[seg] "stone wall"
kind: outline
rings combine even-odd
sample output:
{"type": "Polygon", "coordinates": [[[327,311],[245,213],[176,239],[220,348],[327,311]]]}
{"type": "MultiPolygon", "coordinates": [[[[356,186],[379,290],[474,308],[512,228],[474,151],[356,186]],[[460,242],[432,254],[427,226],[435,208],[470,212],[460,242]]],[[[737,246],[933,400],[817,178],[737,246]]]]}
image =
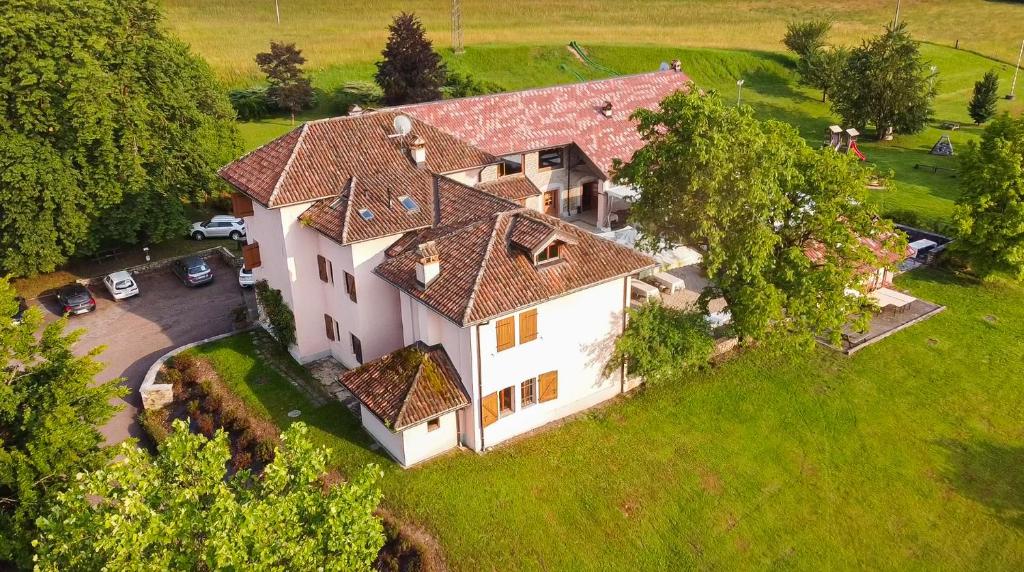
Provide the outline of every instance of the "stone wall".
{"type": "Polygon", "coordinates": [[[181,346],[170,351],[159,358],[148,370],[139,389],[144,409],[161,408],[173,402],[172,386],[162,382],[160,374],[165,363],[171,358],[180,353],[197,346],[229,337],[247,330],[241,330],[215,336],[181,346]]]}

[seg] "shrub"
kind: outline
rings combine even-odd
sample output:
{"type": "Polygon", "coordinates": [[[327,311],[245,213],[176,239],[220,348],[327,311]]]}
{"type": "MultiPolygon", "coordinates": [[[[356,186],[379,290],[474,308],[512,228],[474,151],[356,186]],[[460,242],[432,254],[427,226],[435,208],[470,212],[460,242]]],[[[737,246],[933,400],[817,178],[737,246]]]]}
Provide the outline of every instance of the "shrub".
{"type": "Polygon", "coordinates": [[[254,121],[264,118],[272,112],[276,110],[276,107],[269,97],[267,87],[252,87],[254,88],[238,89],[230,91],[228,95],[231,104],[239,120],[246,121],[254,121]]]}
{"type": "Polygon", "coordinates": [[[616,343],[612,358],[606,367],[609,372],[626,363],[631,374],[642,375],[649,383],[678,378],[684,372],[706,365],[714,349],[714,341],[708,324],[703,313],[669,308],[654,300],[638,308],[629,310],[629,320],[626,330],[616,343]]]}
{"type": "Polygon", "coordinates": [[[193,420],[198,431],[207,437],[212,437],[216,431],[216,427],[214,419],[211,415],[204,413],[197,413],[193,419],[193,420]]]}
{"type": "Polygon", "coordinates": [[[236,450],[232,457],[232,468],[237,472],[251,468],[253,460],[252,455],[249,451],[243,450],[236,450]]]}
{"type": "Polygon", "coordinates": [[[147,409],[142,411],[138,414],[137,419],[142,429],[151,439],[157,445],[163,443],[169,435],[168,420],[168,413],[166,409],[147,409]]]}
{"type": "Polygon", "coordinates": [[[295,343],[295,320],[291,309],[284,301],[281,292],[269,286],[265,280],[258,281],[255,287],[258,300],[277,340],[285,347],[289,347],[295,343]]]}
{"type": "Polygon", "coordinates": [[[502,92],[505,89],[500,85],[493,82],[478,80],[469,74],[462,74],[453,71],[449,71],[446,82],[442,90],[443,98],[448,99],[466,97],[502,92]]]}
{"type": "Polygon", "coordinates": [[[378,107],[382,104],[383,92],[377,85],[365,82],[348,82],[336,88],[325,97],[325,103],[329,112],[334,115],[348,115],[353,105],[358,105],[364,108],[373,108],[378,107]]]}

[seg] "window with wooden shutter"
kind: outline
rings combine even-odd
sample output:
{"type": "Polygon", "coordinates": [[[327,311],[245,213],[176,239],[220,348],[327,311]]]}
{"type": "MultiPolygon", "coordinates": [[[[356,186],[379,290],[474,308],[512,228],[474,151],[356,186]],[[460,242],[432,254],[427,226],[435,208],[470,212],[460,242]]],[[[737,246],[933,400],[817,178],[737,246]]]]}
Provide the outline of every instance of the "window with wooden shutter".
{"type": "Polygon", "coordinates": [[[327,259],[321,255],[317,255],[317,263],[318,267],[319,277],[322,282],[329,282],[328,266],[327,268],[328,263],[327,259]]]}
{"type": "Polygon", "coordinates": [[[498,320],[496,323],[497,351],[502,351],[510,348],[515,345],[515,321],[514,317],[509,317],[498,320]]]}
{"type": "Polygon", "coordinates": [[[354,356],[357,362],[361,364],[363,363],[363,355],[362,351],[361,342],[355,335],[350,333],[350,339],[354,356]]]}
{"type": "Polygon", "coordinates": [[[259,267],[261,264],[261,260],[258,241],[245,245],[242,250],[244,266],[249,269],[253,269],[259,267]]]}
{"type": "Polygon", "coordinates": [[[357,302],[356,287],[354,276],[345,271],[344,275],[345,285],[346,292],[352,302],[357,302]]]}
{"type": "Polygon", "coordinates": [[[328,314],[324,314],[325,330],[327,338],[331,341],[336,341],[336,328],[334,319],[328,314]]]}
{"type": "Polygon", "coordinates": [[[557,371],[553,371],[542,374],[538,377],[539,393],[539,400],[541,403],[557,399],[558,395],[558,376],[557,371]]]}
{"type": "Polygon", "coordinates": [[[533,309],[523,312],[519,316],[519,343],[521,344],[535,340],[537,337],[537,309],[533,309]]]}
{"type": "Polygon", "coordinates": [[[498,401],[498,395],[496,392],[484,396],[481,401],[481,415],[483,427],[487,427],[497,421],[499,408],[498,401]]]}
{"type": "Polygon", "coordinates": [[[254,209],[252,200],[248,197],[239,193],[234,193],[232,196],[232,211],[234,216],[240,218],[252,216],[254,215],[254,209]]]}

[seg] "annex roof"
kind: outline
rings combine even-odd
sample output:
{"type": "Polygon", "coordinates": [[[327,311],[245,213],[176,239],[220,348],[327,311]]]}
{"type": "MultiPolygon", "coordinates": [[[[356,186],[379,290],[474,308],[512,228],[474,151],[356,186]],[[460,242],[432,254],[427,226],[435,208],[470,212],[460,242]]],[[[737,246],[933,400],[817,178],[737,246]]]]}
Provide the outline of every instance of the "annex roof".
{"type": "Polygon", "coordinates": [[[558,86],[409,105],[391,109],[400,111],[450,134],[495,156],[575,143],[604,174],[610,173],[613,158],[628,160],[643,144],[630,114],[639,108],[656,109],[665,97],[686,87],[690,80],[684,73],[668,70],[558,86]],[[607,117],[601,112],[607,101],[612,104],[611,117],[607,117]]]}
{"type": "Polygon", "coordinates": [[[402,240],[400,247],[389,249],[390,258],[378,265],[374,273],[460,326],[470,325],[616,278],[636,273],[655,266],[653,259],[632,249],[601,238],[558,219],[529,209],[521,208],[496,213],[486,218],[467,223],[441,233],[434,229],[402,240]],[[417,285],[415,271],[416,258],[415,245],[433,239],[440,255],[440,273],[425,290],[417,285]],[[516,245],[517,239],[539,244],[541,233],[557,235],[564,242],[557,262],[536,266],[530,256],[516,245]],[[515,229],[528,227],[529,232],[522,233],[515,229]]]}
{"type": "Polygon", "coordinates": [[[494,195],[512,201],[519,201],[524,199],[541,195],[540,189],[528,178],[523,174],[505,176],[494,180],[478,183],[477,188],[494,195]]]}
{"type": "Polygon", "coordinates": [[[459,375],[446,352],[441,345],[428,346],[420,341],[381,357],[355,369],[343,373],[338,380],[344,387],[392,431],[399,431],[443,414],[469,405],[469,399],[464,389],[459,375]]]}

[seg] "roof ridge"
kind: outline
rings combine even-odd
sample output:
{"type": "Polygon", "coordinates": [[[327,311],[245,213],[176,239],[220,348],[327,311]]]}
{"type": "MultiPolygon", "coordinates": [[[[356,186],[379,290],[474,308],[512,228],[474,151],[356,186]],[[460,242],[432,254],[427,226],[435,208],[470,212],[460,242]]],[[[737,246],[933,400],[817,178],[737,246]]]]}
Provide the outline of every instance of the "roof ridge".
{"type": "Polygon", "coordinates": [[[219,174],[230,166],[251,156],[278,141],[289,136],[296,131],[303,129],[307,122],[304,122],[303,124],[277,137],[276,137],[241,155],[235,159],[221,166],[216,172],[219,174]]]}
{"type": "Polygon", "coordinates": [[[500,218],[505,215],[519,211],[505,211],[497,213],[492,217],[493,223],[491,233],[486,247],[484,251],[481,265],[474,280],[466,306],[462,319],[463,325],[468,321],[474,305],[482,278],[491,256],[490,255],[497,233],[500,218]]]}
{"type": "Polygon", "coordinates": [[[446,104],[470,100],[480,100],[488,98],[497,98],[510,95],[521,94],[578,86],[620,81],[632,78],[665,74],[686,73],[669,70],[653,70],[653,71],[622,75],[606,78],[565,83],[508,91],[458,98],[437,100],[383,108],[379,111],[393,111],[446,104]]]}
{"type": "Polygon", "coordinates": [[[268,207],[272,206],[275,198],[289,172],[289,169],[293,163],[299,149],[304,141],[308,128],[308,122],[299,127],[300,131],[298,138],[289,155],[288,161],[285,164],[270,195],[267,200],[268,207]]]}
{"type": "Polygon", "coordinates": [[[412,344],[413,351],[417,351],[424,355],[420,360],[416,370],[411,379],[412,379],[405,391],[401,399],[401,404],[392,421],[392,426],[397,426],[409,402],[409,398],[416,386],[424,365],[423,362],[423,358],[426,357],[425,353],[419,348],[418,344],[412,344]]]}
{"type": "Polygon", "coordinates": [[[339,194],[339,198],[344,198],[344,207],[341,216],[342,223],[341,230],[341,244],[347,243],[347,238],[349,227],[349,219],[356,183],[356,175],[351,175],[345,186],[339,194]]]}

